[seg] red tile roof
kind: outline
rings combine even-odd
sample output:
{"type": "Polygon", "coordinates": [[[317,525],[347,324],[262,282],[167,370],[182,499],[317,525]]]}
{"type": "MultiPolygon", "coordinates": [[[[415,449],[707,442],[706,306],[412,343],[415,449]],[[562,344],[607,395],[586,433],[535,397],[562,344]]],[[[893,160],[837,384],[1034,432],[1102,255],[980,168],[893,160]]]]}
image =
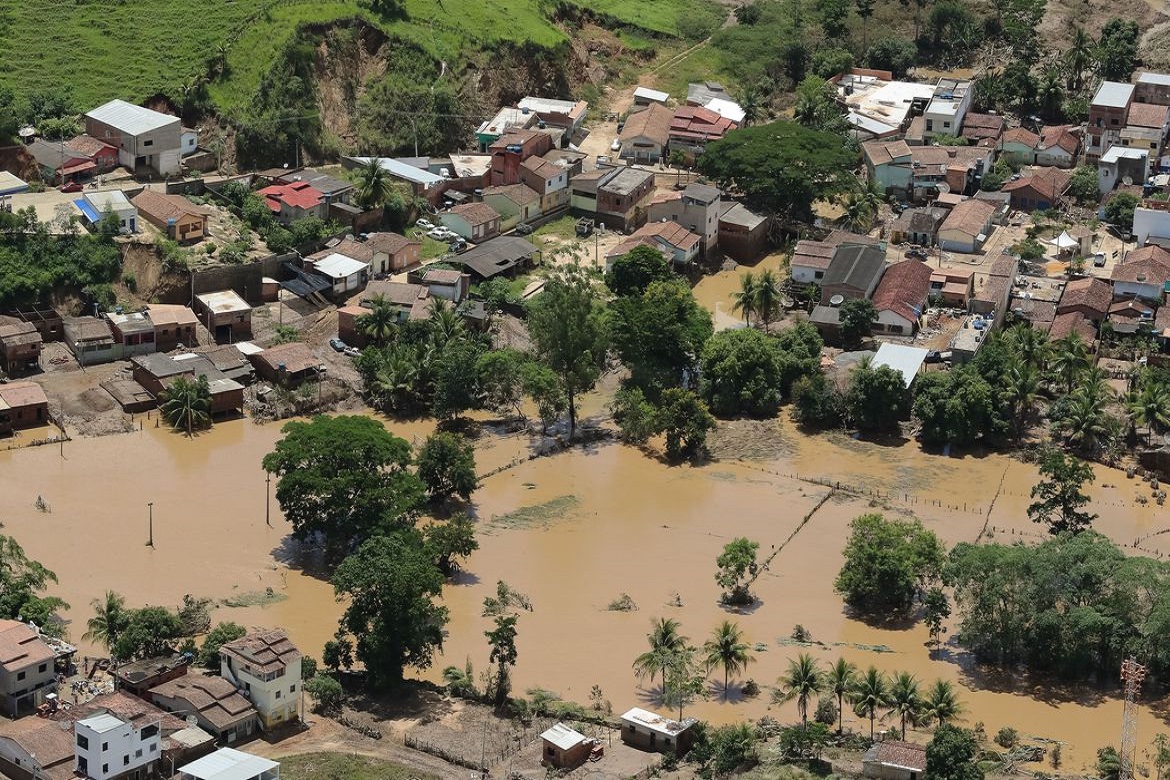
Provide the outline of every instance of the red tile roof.
{"type": "Polygon", "coordinates": [[[280,212],[281,202],[293,208],[310,209],[321,204],[324,197],[323,193],[305,182],[298,181],[286,184],[275,184],[257,191],[259,195],[265,199],[269,208],[275,212],[280,212]]]}
{"type": "Polygon", "coordinates": [[[1009,143],[1017,143],[1033,150],[1040,141],[1040,137],[1033,133],[1023,128],[1013,128],[1005,131],[1001,138],[1001,145],[1005,145],[1009,143]]]}
{"type": "Polygon", "coordinates": [[[653,103],[645,109],[629,114],[624,127],[620,135],[623,143],[644,137],[659,145],[665,145],[668,141],[674,115],[669,109],[657,103],[653,103]]]}
{"type": "Polygon", "coordinates": [[[808,240],[801,240],[796,243],[790,265],[812,268],[818,270],[827,270],[832,260],[836,245],[827,243],[808,240]]]}
{"type": "Polygon", "coordinates": [[[405,236],[392,232],[378,232],[367,235],[366,243],[376,251],[385,253],[388,255],[393,255],[401,251],[412,244],[420,244],[420,242],[413,241],[405,236]]]}
{"type": "Polygon", "coordinates": [[[482,191],[484,196],[493,195],[498,195],[504,197],[521,206],[540,201],[540,194],[531,188],[524,184],[512,184],[510,185],[499,185],[486,188],[482,191]]]}
{"type": "Polygon", "coordinates": [[[1154,314],[1153,309],[1135,298],[1129,298],[1112,304],[1109,309],[1109,316],[1111,319],[1119,317],[1126,319],[1136,319],[1143,316],[1148,317],[1154,314]]]}
{"type": "Polygon", "coordinates": [[[646,237],[662,241],[684,251],[689,251],[697,246],[700,241],[700,237],[682,226],[672,221],[649,223],[638,229],[632,236],[639,237],[646,237]]]}
{"type": "Polygon", "coordinates": [[[1086,342],[1091,343],[1096,339],[1096,332],[1091,323],[1082,312],[1066,312],[1056,316],[1048,333],[1050,340],[1056,340],[1061,339],[1075,332],[1086,342]]]}
{"type": "Polygon", "coordinates": [[[907,259],[889,266],[885,271],[873,295],[873,303],[879,312],[889,310],[912,322],[916,322],[921,314],[923,304],[928,296],[932,271],[926,264],[914,259],[907,259]]]}
{"type": "Polygon", "coordinates": [[[707,108],[690,106],[683,106],[676,110],[672,119],[669,133],[670,137],[697,140],[711,140],[721,138],[730,130],[735,129],[738,125],[732,121],[707,108]]]}
{"type": "Polygon", "coordinates": [[[1114,267],[1111,277],[1112,282],[1132,282],[1162,286],[1170,277],[1170,252],[1156,245],[1150,245],[1129,252],[1118,265],[1114,267]]]}
{"type": "Polygon", "coordinates": [[[1059,148],[1074,156],[1080,147],[1080,139],[1067,124],[1043,128],[1038,147],[1039,151],[1055,148],[1059,148]]]}
{"type": "MultiPolygon", "coordinates": [[[[14,673],[36,664],[52,661],[56,655],[53,649],[28,625],[16,620],[0,620],[0,667],[14,673]]],[[[45,397],[42,390],[41,397],[45,397]]],[[[35,385],[39,390],[39,385],[35,385]]]]}
{"type": "Polygon", "coordinates": [[[1060,200],[1071,178],[1071,172],[1055,167],[1035,167],[1028,170],[1020,179],[1008,182],[1000,189],[1005,192],[1013,192],[1029,188],[1033,189],[1036,193],[1051,203],[1055,203],[1060,200]]]}
{"type": "Polygon", "coordinates": [[[1167,120],[1167,114],[1170,110],[1167,106],[1143,103],[1132,103],[1126,122],[1127,126],[1149,128],[1163,128],[1167,120]]]}
{"type": "Polygon", "coordinates": [[[1103,316],[1108,312],[1112,297],[1112,288],[1106,281],[1093,277],[1088,277],[1071,281],[1066,284],[1057,309],[1058,313],[1065,313],[1075,307],[1085,307],[1103,316]]]}
{"type": "Polygon", "coordinates": [[[268,631],[252,633],[221,646],[220,652],[244,662],[260,672],[269,672],[284,668],[301,658],[301,653],[290,641],[285,629],[276,629],[268,631]]]}
{"type": "Polygon", "coordinates": [[[102,151],[106,149],[114,150],[116,148],[109,144],[85,134],[77,136],[66,143],[69,148],[78,153],[87,157],[92,158],[102,151]]]}
{"type": "MultiPolygon", "coordinates": [[[[901,741],[887,740],[877,744],[873,750],[875,760],[879,763],[910,770],[921,774],[925,772],[926,764],[926,750],[924,746],[901,741]]],[[[866,760],[871,757],[867,753],[866,760]]]]}
{"type": "Polygon", "coordinates": [[[983,231],[997,209],[994,204],[976,199],[968,199],[956,205],[951,211],[940,227],[940,231],[957,230],[966,235],[977,236],[983,231]]]}
{"type": "Polygon", "coordinates": [[[486,204],[477,202],[475,203],[461,204],[450,209],[449,213],[460,216],[472,226],[483,225],[499,219],[500,215],[490,206],[486,204]]]}

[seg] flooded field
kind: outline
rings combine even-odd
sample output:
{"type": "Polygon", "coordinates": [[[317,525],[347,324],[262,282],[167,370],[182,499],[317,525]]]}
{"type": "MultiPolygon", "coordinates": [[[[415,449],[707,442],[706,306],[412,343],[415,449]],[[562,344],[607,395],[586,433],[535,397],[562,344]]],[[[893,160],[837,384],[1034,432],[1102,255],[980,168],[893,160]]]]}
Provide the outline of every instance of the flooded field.
{"type": "MultiPolygon", "coordinates": [[[[882,511],[914,513],[948,542],[973,541],[986,531],[1001,539],[1040,537],[1024,514],[1035,469],[999,455],[948,458],[924,453],[912,441],[883,446],[837,436],[806,438],[785,421],[745,431],[732,427],[719,444],[725,459],[701,468],[665,466],[634,449],[610,442],[519,465],[488,478],[474,497],[481,547],[443,597],[452,614],[445,653],[426,676],[436,680],[442,667],[471,659],[479,673],[488,663],[481,602],[500,578],[529,595],[535,610],[520,617],[516,690],[541,686],[582,702],[596,683],[618,711],[632,705],[655,706],[655,690],[636,681],[629,665],[642,650],[652,617],[675,617],[696,644],[727,616],[738,621],[756,650],[747,675],[766,688],[759,698],[743,702],[736,689],[725,699],[718,683],[690,712],[719,722],[758,717],[771,709],[780,719],[795,719],[795,708],[770,706],[768,689],[800,648],[784,640],[799,623],[819,642],[808,650],[826,664],[841,654],[859,665],[914,672],[924,684],[943,677],[960,683],[966,726],[982,720],[989,734],[1009,724],[1025,735],[1064,740],[1064,766],[1072,771],[1092,763],[1097,747],[1119,740],[1121,704],[1112,690],[1061,689],[1012,675],[986,676],[952,647],[930,657],[923,626],[902,630],[871,627],[849,618],[832,589],[849,520],[877,505],[882,511]],[[762,557],[779,551],[755,587],[760,603],[737,615],[719,605],[714,561],[725,542],[741,534],[760,541],[762,557]],[[609,611],[606,606],[624,593],[634,600],[636,612],[609,611]],[[803,518],[832,491],[828,499],[794,535],[803,518]]],[[[68,442],[62,458],[56,446],[0,453],[0,519],[32,557],[52,568],[61,580],[53,592],[70,601],[70,638],[79,640],[93,600],[108,588],[126,594],[131,604],[176,604],[188,593],[248,606],[218,606],[213,617],[250,625],[285,626],[305,652],[318,656],[340,610],[326,581],[303,569],[274,499],[270,527],[265,524],[266,488],[260,460],[279,437],[279,425],[258,426],[241,419],[190,440],[162,429],[68,442]],[[147,547],[149,502],[153,502],[155,548],[147,547]],[[52,511],[34,508],[38,494],[52,511]]],[[[1101,468],[1092,495],[1100,529],[1127,546],[1139,539],[1148,554],[1166,555],[1166,536],[1144,537],[1167,526],[1165,512],[1134,501],[1144,491],[1121,473],[1101,468]]],[[[484,473],[528,454],[528,438],[488,436],[479,441],[479,469],[484,473]]],[[[1143,746],[1170,726],[1147,707],[1138,724],[1143,746]]],[[[431,430],[428,424],[389,425],[396,434],[418,443],[431,430]]],[[[595,414],[604,404],[594,395],[585,408],[595,414]]]]}

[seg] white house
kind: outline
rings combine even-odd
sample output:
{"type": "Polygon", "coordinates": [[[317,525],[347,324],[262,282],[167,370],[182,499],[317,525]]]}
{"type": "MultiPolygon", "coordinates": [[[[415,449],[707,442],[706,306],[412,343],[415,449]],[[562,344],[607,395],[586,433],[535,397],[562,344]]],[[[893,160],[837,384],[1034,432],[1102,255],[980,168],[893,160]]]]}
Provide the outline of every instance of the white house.
{"type": "Polygon", "coordinates": [[[149,718],[137,723],[127,722],[107,712],[91,716],[75,723],[74,727],[76,750],[76,770],[94,780],[103,780],[128,773],[147,766],[159,759],[161,738],[159,718],[149,718]]]}
{"type": "Polygon", "coordinates": [[[832,244],[804,239],[798,241],[794,249],[789,265],[790,274],[793,281],[803,284],[819,284],[831,264],[836,247],[832,244]]]}
{"type": "Polygon", "coordinates": [[[281,628],[270,631],[249,634],[242,638],[223,645],[220,649],[221,675],[244,690],[245,694],[257,709],[264,729],[272,729],[299,717],[301,673],[301,654],[281,628]]]}
{"type": "Polygon", "coordinates": [[[1143,246],[1149,243],[1170,243],[1170,211],[1159,210],[1142,207],[1137,207],[1134,212],[1133,230],[1138,246],[1143,246]]]}
{"type": "Polygon", "coordinates": [[[113,100],[85,114],[86,134],[117,148],[120,164],[133,171],[141,167],[147,167],[165,176],[179,172],[181,153],[181,123],[179,118],[120,100],[113,100]]]}
{"type": "Polygon", "coordinates": [[[180,153],[184,157],[194,153],[198,150],[198,132],[194,129],[183,127],[181,130],[180,153]]]}
{"type": "Polygon", "coordinates": [[[1145,179],[1149,155],[1148,150],[1116,145],[1109,148],[1098,160],[1098,182],[1100,194],[1104,195],[1115,189],[1118,184],[1125,183],[1142,183],[1145,179]]]}
{"type": "Polygon", "coordinates": [[[322,259],[312,261],[312,270],[317,274],[330,280],[334,296],[343,296],[351,292],[359,290],[365,285],[369,278],[370,264],[337,252],[333,252],[322,259]]]}
{"type": "Polygon", "coordinates": [[[280,763],[232,748],[222,748],[178,769],[179,780],[279,780],[280,763]]]}
{"type": "Polygon", "coordinates": [[[936,85],[933,95],[924,113],[925,124],[924,137],[928,138],[934,135],[959,135],[962,124],[973,98],[972,85],[970,81],[950,78],[941,78],[936,85]]]}
{"type": "Polygon", "coordinates": [[[1114,298],[1138,297],[1153,301],[1161,301],[1166,284],[1170,279],[1170,251],[1156,245],[1149,245],[1141,248],[1129,251],[1113,269],[1110,279],[1113,285],[1114,298]]]}
{"type": "Polygon", "coordinates": [[[120,233],[129,234],[137,232],[137,221],[138,213],[136,208],[127,198],[122,190],[108,190],[88,193],[74,202],[90,224],[94,225],[98,223],[108,210],[118,218],[120,226],[120,233]]]}
{"type": "Polygon", "coordinates": [[[973,198],[961,202],[954,207],[940,226],[938,234],[938,244],[945,251],[972,253],[979,251],[992,229],[992,221],[996,211],[995,203],[973,198]]]}

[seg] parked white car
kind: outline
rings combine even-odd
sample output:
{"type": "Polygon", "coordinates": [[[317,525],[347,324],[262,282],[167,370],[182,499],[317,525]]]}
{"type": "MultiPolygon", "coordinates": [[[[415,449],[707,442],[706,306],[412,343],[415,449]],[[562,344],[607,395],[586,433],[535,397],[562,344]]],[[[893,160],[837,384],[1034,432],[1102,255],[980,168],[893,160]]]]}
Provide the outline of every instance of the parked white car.
{"type": "Polygon", "coordinates": [[[416,227],[422,230],[427,231],[434,229],[435,225],[427,219],[423,218],[416,221],[416,227]]]}
{"type": "Polygon", "coordinates": [[[615,137],[612,142],[610,147],[611,151],[620,151],[622,144],[621,138],[615,137]]]}
{"type": "Polygon", "coordinates": [[[427,234],[430,238],[441,241],[448,241],[456,237],[458,235],[445,226],[438,226],[428,231],[427,234]]]}

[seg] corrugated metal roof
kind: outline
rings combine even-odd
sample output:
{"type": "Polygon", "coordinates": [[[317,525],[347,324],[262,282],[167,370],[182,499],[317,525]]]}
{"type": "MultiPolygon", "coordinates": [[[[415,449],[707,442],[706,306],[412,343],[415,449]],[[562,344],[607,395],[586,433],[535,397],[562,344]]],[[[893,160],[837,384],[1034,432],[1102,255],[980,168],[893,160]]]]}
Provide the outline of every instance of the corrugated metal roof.
{"type": "Polygon", "coordinates": [[[87,117],[111,126],[131,135],[140,135],[173,124],[177,126],[181,123],[179,118],[129,103],[119,99],[115,99],[87,113],[87,117]]]}
{"type": "Polygon", "coordinates": [[[118,728],[124,725],[122,721],[116,717],[108,713],[103,713],[78,721],[78,725],[86,727],[98,733],[104,733],[118,728]]]}
{"type": "Polygon", "coordinates": [[[314,270],[333,279],[342,279],[367,269],[368,265],[345,255],[335,252],[320,260],[314,262],[314,270]]]}
{"type": "Polygon", "coordinates": [[[880,345],[871,365],[875,369],[881,366],[887,366],[899,372],[902,376],[904,384],[909,387],[917,375],[926,358],[928,351],[927,349],[895,344],[886,342],[880,345]]]}
{"type": "Polygon", "coordinates": [[[279,763],[251,754],[231,748],[222,748],[178,769],[184,775],[202,780],[247,780],[279,767],[279,763]]]}
{"type": "Polygon", "coordinates": [[[414,183],[420,184],[428,188],[446,181],[444,177],[399,161],[389,158],[354,157],[350,159],[366,165],[371,159],[377,159],[381,167],[395,177],[414,183]]]}
{"type": "Polygon", "coordinates": [[[562,723],[558,722],[541,734],[542,739],[551,743],[562,750],[568,750],[587,739],[585,736],[562,723]]]}
{"type": "Polygon", "coordinates": [[[1108,81],[1103,81],[1099,87],[1092,101],[1092,105],[1098,106],[1122,108],[1130,102],[1134,89],[1132,84],[1108,81]]]}

